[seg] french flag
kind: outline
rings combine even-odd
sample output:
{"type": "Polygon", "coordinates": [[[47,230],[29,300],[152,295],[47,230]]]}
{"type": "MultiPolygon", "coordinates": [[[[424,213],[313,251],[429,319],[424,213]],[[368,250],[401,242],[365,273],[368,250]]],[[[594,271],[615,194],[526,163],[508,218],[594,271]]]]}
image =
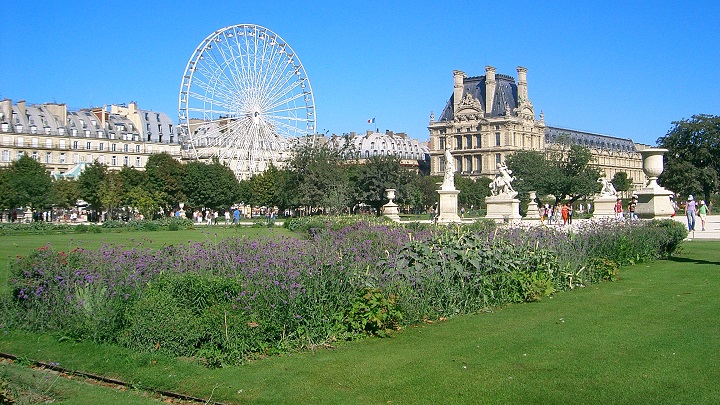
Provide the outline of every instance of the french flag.
{"type": "Polygon", "coordinates": [[[372,119],[368,119],[367,122],[367,123],[371,124],[369,123],[375,123],[375,118],[370,118],[372,119]]]}

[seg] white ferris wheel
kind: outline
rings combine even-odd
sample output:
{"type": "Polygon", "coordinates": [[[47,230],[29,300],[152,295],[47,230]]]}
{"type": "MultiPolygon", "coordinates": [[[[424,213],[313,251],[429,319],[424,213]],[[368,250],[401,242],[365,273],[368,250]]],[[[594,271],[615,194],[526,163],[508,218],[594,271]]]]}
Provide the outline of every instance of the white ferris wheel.
{"type": "Polygon", "coordinates": [[[314,99],[309,79],[301,62],[290,46],[279,36],[267,28],[250,24],[242,24],[223,28],[206,37],[195,50],[186,66],[179,92],[179,124],[184,133],[183,150],[188,158],[204,160],[214,158],[229,165],[238,178],[246,178],[267,168],[270,163],[279,164],[292,143],[304,139],[313,140],[316,127],[314,99]]]}

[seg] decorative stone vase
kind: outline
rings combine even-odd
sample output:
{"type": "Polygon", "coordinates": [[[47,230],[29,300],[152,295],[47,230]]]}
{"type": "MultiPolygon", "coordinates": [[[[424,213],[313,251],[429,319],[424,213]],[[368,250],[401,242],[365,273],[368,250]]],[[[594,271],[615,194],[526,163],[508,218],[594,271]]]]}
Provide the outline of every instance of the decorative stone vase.
{"type": "Polygon", "coordinates": [[[664,166],[663,155],[669,150],[661,148],[649,148],[644,150],[640,151],[643,161],[643,171],[648,179],[648,183],[646,187],[651,188],[658,188],[657,179],[664,171],[664,166]]]}
{"type": "Polygon", "coordinates": [[[395,197],[395,189],[386,189],[386,198],[388,198],[389,202],[389,204],[392,204],[395,197]]]}

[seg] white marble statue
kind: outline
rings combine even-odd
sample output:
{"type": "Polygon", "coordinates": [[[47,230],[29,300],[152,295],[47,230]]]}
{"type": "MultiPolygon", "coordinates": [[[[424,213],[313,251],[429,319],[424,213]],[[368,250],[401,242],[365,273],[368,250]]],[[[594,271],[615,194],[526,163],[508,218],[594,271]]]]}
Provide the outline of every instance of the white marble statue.
{"type": "Polygon", "coordinates": [[[611,180],[606,177],[602,177],[597,180],[597,181],[603,185],[601,192],[601,197],[616,196],[617,192],[614,186],[611,181],[611,180]]]}
{"type": "Polygon", "coordinates": [[[513,196],[517,194],[513,188],[511,183],[516,179],[512,175],[512,171],[504,164],[498,164],[498,172],[493,180],[489,186],[491,190],[491,194],[494,196],[505,195],[511,195],[513,196]]]}
{"type": "Polygon", "coordinates": [[[454,176],[455,170],[454,159],[452,156],[450,148],[447,148],[444,153],[445,163],[445,169],[443,182],[441,187],[445,190],[454,189],[454,176]]]}

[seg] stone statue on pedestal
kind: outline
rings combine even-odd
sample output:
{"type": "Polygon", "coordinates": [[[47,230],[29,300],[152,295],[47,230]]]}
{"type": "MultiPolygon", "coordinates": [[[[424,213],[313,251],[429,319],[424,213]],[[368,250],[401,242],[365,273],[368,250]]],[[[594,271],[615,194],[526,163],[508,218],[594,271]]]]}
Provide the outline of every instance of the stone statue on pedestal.
{"type": "Polygon", "coordinates": [[[597,182],[602,184],[603,186],[601,192],[601,197],[613,196],[617,196],[617,192],[614,186],[611,181],[611,180],[606,177],[602,177],[597,180],[597,182]]]}
{"type": "Polygon", "coordinates": [[[447,190],[454,190],[454,176],[455,170],[454,159],[451,153],[451,148],[447,148],[444,153],[445,165],[444,178],[440,189],[447,190]]]}
{"type": "Polygon", "coordinates": [[[517,192],[513,188],[511,183],[516,179],[512,175],[512,171],[504,164],[498,164],[498,172],[493,180],[488,187],[490,187],[492,196],[502,196],[506,195],[511,198],[516,196],[517,192]]]}

